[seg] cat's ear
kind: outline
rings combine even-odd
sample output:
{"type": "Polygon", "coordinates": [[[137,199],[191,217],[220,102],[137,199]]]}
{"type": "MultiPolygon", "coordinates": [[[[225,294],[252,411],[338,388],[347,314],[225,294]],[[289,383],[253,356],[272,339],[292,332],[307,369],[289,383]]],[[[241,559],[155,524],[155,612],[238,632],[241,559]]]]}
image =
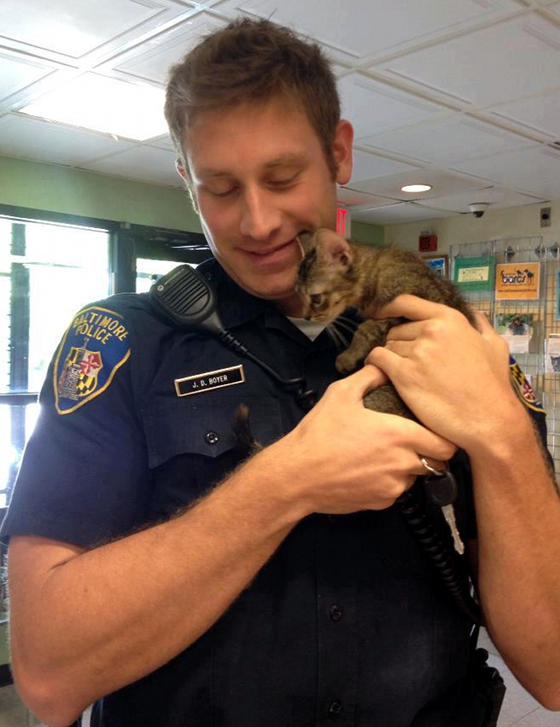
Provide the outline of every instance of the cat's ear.
{"type": "Polygon", "coordinates": [[[351,267],[353,260],[353,256],[351,248],[347,240],[342,236],[331,230],[322,230],[321,233],[322,238],[321,243],[325,252],[332,263],[338,264],[347,269],[351,267]]]}

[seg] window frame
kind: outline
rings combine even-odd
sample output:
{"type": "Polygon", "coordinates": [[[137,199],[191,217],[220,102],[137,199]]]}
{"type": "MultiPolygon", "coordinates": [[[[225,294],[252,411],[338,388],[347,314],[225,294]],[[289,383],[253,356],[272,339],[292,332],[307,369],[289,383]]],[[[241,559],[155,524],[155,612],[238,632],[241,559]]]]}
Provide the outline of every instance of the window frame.
{"type": "MultiPolygon", "coordinates": [[[[199,263],[211,256],[210,250],[202,233],[147,226],[131,223],[50,211],[11,205],[0,204],[0,218],[8,219],[13,223],[37,222],[107,231],[109,238],[109,255],[108,266],[110,281],[110,294],[136,291],[136,258],[172,260],[176,260],[177,264],[186,263],[199,263]]],[[[37,402],[39,392],[27,390],[15,392],[0,392],[0,406],[12,406],[12,417],[17,418],[15,407],[26,406],[37,402]]],[[[9,505],[13,483],[8,482],[1,490],[5,494],[9,505]]]]}

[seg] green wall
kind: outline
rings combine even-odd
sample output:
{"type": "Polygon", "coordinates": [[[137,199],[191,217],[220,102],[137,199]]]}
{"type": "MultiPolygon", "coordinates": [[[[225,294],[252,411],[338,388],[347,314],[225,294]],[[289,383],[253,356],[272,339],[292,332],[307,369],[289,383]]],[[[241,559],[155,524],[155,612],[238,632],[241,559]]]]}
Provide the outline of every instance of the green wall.
{"type": "Polygon", "coordinates": [[[5,204],[81,216],[196,232],[201,232],[200,224],[186,193],[181,189],[133,181],[57,165],[38,163],[0,156],[0,203],[5,204]]]}
{"type": "MultiPolygon", "coordinates": [[[[133,181],[59,165],[45,164],[0,156],[0,204],[36,209],[87,217],[195,232],[202,232],[198,217],[194,212],[187,194],[181,189],[133,181]]],[[[382,226],[370,225],[352,221],[352,236],[358,241],[383,246],[384,231],[382,226]]]]}
{"type": "Polygon", "coordinates": [[[379,225],[375,225],[363,223],[352,220],[351,226],[352,234],[352,238],[357,242],[359,242],[371,244],[377,247],[384,246],[384,227],[379,225]]]}

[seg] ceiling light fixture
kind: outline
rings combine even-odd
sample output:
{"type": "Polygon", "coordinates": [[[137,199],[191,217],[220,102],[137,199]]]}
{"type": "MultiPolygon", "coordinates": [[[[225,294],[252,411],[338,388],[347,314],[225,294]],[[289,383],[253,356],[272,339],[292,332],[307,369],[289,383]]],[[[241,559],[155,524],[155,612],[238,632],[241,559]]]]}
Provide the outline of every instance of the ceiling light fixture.
{"type": "Polygon", "coordinates": [[[114,137],[142,141],[165,134],[168,128],[163,114],[164,90],[153,86],[128,83],[120,80],[91,73],[86,73],[60,88],[47,94],[19,110],[24,114],[87,129],[108,133],[114,137]]]}
{"type": "Polygon", "coordinates": [[[427,184],[413,184],[409,185],[406,185],[401,188],[401,191],[408,193],[417,193],[426,192],[432,189],[432,186],[427,184]]]}

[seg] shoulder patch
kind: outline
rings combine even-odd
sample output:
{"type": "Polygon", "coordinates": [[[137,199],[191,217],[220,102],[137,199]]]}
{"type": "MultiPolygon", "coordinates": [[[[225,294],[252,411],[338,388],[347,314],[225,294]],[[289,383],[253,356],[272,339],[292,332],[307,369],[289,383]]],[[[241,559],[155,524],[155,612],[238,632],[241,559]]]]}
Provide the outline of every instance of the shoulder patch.
{"type": "Polygon", "coordinates": [[[96,306],[89,306],[78,312],[65,334],[56,354],[53,376],[56,410],[62,415],[71,413],[106,390],[111,383],[118,368],[124,364],[131,354],[128,339],[128,331],[121,314],[111,310],[96,306]]]}
{"type": "Polygon", "coordinates": [[[515,391],[518,397],[526,407],[540,413],[545,413],[541,402],[536,398],[530,383],[516,361],[510,355],[510,377],[515,391]]]}

